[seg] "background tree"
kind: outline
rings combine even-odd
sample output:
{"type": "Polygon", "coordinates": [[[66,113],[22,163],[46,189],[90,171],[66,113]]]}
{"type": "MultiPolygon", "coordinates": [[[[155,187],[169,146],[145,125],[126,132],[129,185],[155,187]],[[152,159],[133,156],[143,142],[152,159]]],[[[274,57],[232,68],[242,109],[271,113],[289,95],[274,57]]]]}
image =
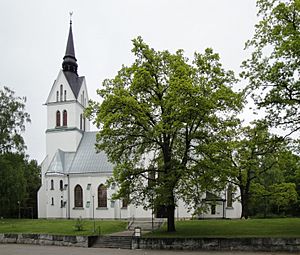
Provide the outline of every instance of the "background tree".
{"type": "Polygon", "coordinates": [[[0,216],[5,217],[17,217],[19,213],[18,211],[20,207],[32,207],[32,214],[36,209],[36,192],[40,184],[40,170],[36,161],[29,161],[27,156],[24,155],[26,147],[22,135],[22,133],[25,129],[26,122],[30,122],[29,114],[25,111],[25,98],[17,97],[13,91],[6,87],[0,88],[0,216]]]}
{"type": "Polygon", "coordinates": [[[11,153],[0,154],[0,215],[3,217],[10,217],[18,215],[18,205],[22,203],[25,199],[26,195],[26,182],[24,174],[25,170],[24,159],[24,155],[11,153]]]}
{"type": "Polygon", "coordinates": [[[264,121],[256,121],[250,126],[240,128],[227,146],[218,156],[223,158],[222,163],[225,175],[229,177],[228,181],[237,186],[240,191],[240,198],[242,206],[242,210],[241,217],[245,218],[249,218],[249,210],[250,202],[254,195],[266,193],[267,191],[273,193],[271,198],[278,204],[284,205],[283,204],[290,199],[294,201],[297,197],[296,196],[295,185],[284,183],[260,183],[259,179],[274,171],[278,163],[280,152],[286,147],[283,138],[270,134],[267,123],[264,121]],[[288,193],[290,193],[292,197],[288,198],[288,193]],[[292,196],[291,190],[295,191],[292,196]]]}
{"type": "Polygon", "coordinates": [[[244,62],[244,71],[243,76],[249,79],[249,83],[248,90],[252,95],[259,108],[265,108],[268,119],[272,125],[290,129],[291,133],[299,130],[300,126],[299,106],[300,100],[300,83],[299,79],[300,47],[300,0],[294,0],[289,1],[279,0],[257,0],[257,5],[259,10],[258,15],[261,19],[256,26],[254,38],[246,43],[246,47],[252,50],[251,58],[244,62]]]}
{"type": "Polygon", "coordinates": [[[271,169],[257,177],[253,182],[251,189],[252,196],[250,202],[249,210],[251,214],[266,217],[270,215],[292,215],[296,216],[300,209],[296,210],[299,204],[298,198],[299,196],[299,179],[295,178],[299,173],[299,164],[297,159],[298,157],[291,152],[289,148],[282,146],[281,149],[277,153],[277,161],[271,169]]]}
{"type": "Polygon", "coordinates": [[[28,209],[23,213],[27,214],[23,216],[29,217],[30,216],[36,218],[37,216],[37,193],[41,185],[41,168],[38,164],[36,160],[29,160],[27,157],[24,161],[24,165],[25,165],[24,169],[25,173],[24,174],[26,182],[26,194],[25,199],[23,205],[23,207],[28,209]]]}
{"type": "Polygon", "coordinates": [[[23,96],[23,98],[15,96],[15,92],[11,90],[7,87],[0,88],[0,154],[8,152],[13,151],[23,152],[25,148],[24,140],[21,134],[25,129],[25,123],[30,122],[30,118],[29,114],[25,110],[25,102],[26,100],[23,96]]]}
{"type": "Polygon", "coordinates": [[[210,49],[206,50],[204,54],[196,54],[191,65],[180,50],[173,54],[166,51],[156,51],[143,42],[140,37],[132,41],[134,46],[132,51],[135,57],[134,63],[129,67],[123,66],[114,79],[103,81],[104,89],[98,90],[98,94],[104,99],[102,103],[91,102],[87,110],[87,115],[95,118],[95,123],[100,130],[97,136],[97,148],[106,152],[110,161],[115,164],[113,181],[119,183],[120,187],[117,196],[125,198],[130,194],[130,201],[135,204],[155,208],[157,212],[164,208],[168,219],[168,231],[175,231],[174,214],[177,199],[181,197],[178,186],[183,178],[190,178],[185,175],[186,168],[192,168],[197,157],[195,148],[200,144],[208,141],[208,138],[214,136],[218,129],[231,122],[231,112],[241,109],[241,95],[233,92],[230,87],[236,80],[232,72],[224,70],[219,62],[219,56],[210,49]]]}
{"type": "Polygon", "coordinates": [[[30,208],[30,211],[25,216],[30,216],[32,217],[36,215],[37,205],[36,196],[37,198],[37,191],[40,186],[40,168],[37,164],[37,162],[32,160],[30,162],[24,154],[16,153],[9,153],[0,154],[0,217],[18,217],[19,213],[19,207],[22,208],[22,216],[25,208],[30,208]]]}

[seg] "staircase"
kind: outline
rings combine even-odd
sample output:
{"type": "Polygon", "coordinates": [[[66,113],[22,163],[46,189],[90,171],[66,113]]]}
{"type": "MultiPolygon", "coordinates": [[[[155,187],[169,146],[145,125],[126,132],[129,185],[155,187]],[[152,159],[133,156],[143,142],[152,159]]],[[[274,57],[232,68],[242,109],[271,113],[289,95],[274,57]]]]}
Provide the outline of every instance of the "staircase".
{"type": "Polygon", "coordinates": [[[99,236],[96,240],[92,246],[94,248],[107,248],[126,249],[131,249],[132,245],[132,237],[130,236],[99,236]]]}
{"type": "Polygon", "coordinates": [[[106,248],[127,249],[132,249],[132,240],[134,233],[134,229],[137,227],[141,228],[142,232],[142,234],[149,231],[156,229],[157,229],[164,223],[165,219],[154,219],[153,221],[148,219],[133,219],[128,225],[128,230],[126,231],[121,232],[112,234],[108,236],[101,236],[97,237],[97,238],[92,245],[92,247],[97,248],[106,248]]]}

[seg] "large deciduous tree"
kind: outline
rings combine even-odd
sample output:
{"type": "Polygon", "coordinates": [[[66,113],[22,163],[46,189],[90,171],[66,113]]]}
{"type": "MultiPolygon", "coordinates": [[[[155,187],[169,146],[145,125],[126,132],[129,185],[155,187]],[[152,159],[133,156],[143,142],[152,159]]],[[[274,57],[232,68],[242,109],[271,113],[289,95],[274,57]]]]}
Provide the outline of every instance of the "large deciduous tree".
{"type": "Polygon", "coordinates": [[[165,208],[168,220],[168,232],[175,231],[174,213],[177,199],[181,198],[179,186],[184,177],[185,182],[191,177],[186,174],[187,169],[193,168],[201,158],[197,152],[199,146],[206,143],[222,129],[233,123],[231,114],[242,107],[241,94],[232,92],[231,85],[236,82],[233,72],[224,70],[219,61],[219,56],[210,49],[206,49],[204,54],[196,53],[192,62],[185,58],[182,49],[173,54],[167,51],[156,51],[149,47],[140,37],[132,41],[134,46],[132,51],[135,57],[134,63],[128,67],[123,66],[114,79],[104,80],[103,89],[97,91],[103,99],[102,103],[91,102],[87,110],[87,115],[94,118],[95,123],[100,130],[97,136],[97,149],[105,151],[110,161],[115,164],[113,180],[120,185],[117,196],[126,198],[130,193],[130,199],[132,203],[154,209],[165,208]]]}
{"type": "Polygon", "coordinates": [[[259,10],[258,15],[261,19],[256,26],[254,37],[246,43],[246,47],[253,50],[250,58],[244,62],[244,77],[249,78],[249,84],[248,88],[259,107],[265,108],[269,120],[272,125],[287,128],[292,132],[299,130],[300,126],[300,83],[299,79],[300,61],[300,0],[294,0],[286,1],[284,0],[257,0],[257,5],[259,10]]]}
{"type": "Polygon", "coordinates": [[[25,110],[25,98],[16,96],[14,91],[13,91],[7,87],[0,88],[0,217],[16,217],[18,213],[18,207],[30,207],[36,209],[36,193],[40,183],[40,169],[36,161],[29,161],[27,156],[24,154],[26,148],[22,133],[25,129],[26,122],[30,122],[30,116],[25,110]]]}
{"type": "Polygon", "coordinates": [[[287,201],[297,200],[295,185],[290,183],[280,182],[274,180],[264,184],[262,181],[266,176],[270,176],[278,167],[278,162],[286,148],[283,138],[270,133],[267,123],[264,121],[256,121],[250,126],[240,128],[233,139],[229,144],[227,154],[220,154],[224,159],[223,164],[226,171],[226,176],[230,176],[228,181],[239,187],[241,199],[242,209],[241,217],[245,218],[249,218],[249,207],[251,199],[256,195],[269,194],[274,193],[268,198],[272,198],[275,203],[283,205],[287,201]]]}
{"type": "Polygon", "coordinates": [[[35,160],[29,160],[24,154],[16,153],[9,153],[0,154],[0,217],[17,217],[19,212],[18,211],[19,207],[22,207],[22,210],[29,208],[31,209],[30,213],[26,216],[35,216],[37,208],[37,201],[36,197],[37,191],[40,185],[40,168],[35,160]]]}
{"type": "Polygon", "coordinates": [[[2,87],[4,88],[0,88],[0,154],[12,151],[19,152],[23,152],[25,148],[24,140],[21,134],[25,129],[25,123],[30,122],[30,118],[29,114],[25,110],[25,103],[26,99],[21,97],[15,96],[15,92],[11,90],[7,87],[2,87]]]}

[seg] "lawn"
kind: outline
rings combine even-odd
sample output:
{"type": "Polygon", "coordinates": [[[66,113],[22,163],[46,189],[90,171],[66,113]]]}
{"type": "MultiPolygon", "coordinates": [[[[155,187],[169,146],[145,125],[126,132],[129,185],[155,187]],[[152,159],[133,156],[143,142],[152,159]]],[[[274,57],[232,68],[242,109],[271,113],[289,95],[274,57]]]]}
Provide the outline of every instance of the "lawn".
{"type": "Polygon", "coordinates": [[[159,230],[147,234],[148,237],[300,237],[300,218],[284,218],[280,219],[259,219],[237,220],[198,220],[176,221],[176,233],[166,233],[166,224],[159,230]]]}
{"type": "Polygon", "coordinates": [[[107,234],[126,230],[127,222],[123,221],[95,221],[95,225],[96,233],[93,232],[94,228],[94,221],[90,220],[83,220],[83,231],[76,231],[75,225],[77,221],[75,220],[63,220],[57,219],[53,220],[39,219],[32,220],[26,219],[0,219],[0,233],[35,233],[33,234],[42,233],[46,234],[67,235],[98,235],[100,229],[100,233],[104,235],[107,234]]]}

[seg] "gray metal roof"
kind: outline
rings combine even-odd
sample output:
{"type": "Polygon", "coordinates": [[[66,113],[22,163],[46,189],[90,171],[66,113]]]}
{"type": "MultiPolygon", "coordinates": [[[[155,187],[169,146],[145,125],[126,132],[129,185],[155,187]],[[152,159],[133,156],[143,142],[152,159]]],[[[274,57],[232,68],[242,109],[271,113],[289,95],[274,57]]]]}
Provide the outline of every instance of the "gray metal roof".
{"type": "Polygon", "coordinates": [[[81,87],[83,83],[84,77],[85,76],[79,76],[75,73],[70,71],[63,71],[64,74],[73,92],[76,99],[78,98],[78,95],[81,87]]]}
{"type": "Polygon", "coordinates": [[[57,151],[53,158],[47,171],[47,174],[52,174],[57,173],[68,174],[66,173],[75,174],[100,173],[113,173],[113,165],[109,162],[105,153],[101,152],[97,153],[95,148],[96,138],[96,132],[84,132],[83,136],[76,152],[65,152],[59,149],[57,151]]]}
{"type": "Polygon", "coordinates": [[[48,174],[52,174],[56,173],[63,174],[67,173],[69,169],[74,158],[75,154],[74,152],[65,152],[59,149],[58,149],[55,154],[48,168],[47,172],[48,174]]]}
{"type": "Polygon", "coordinates": [[[72,22],[70,22],[69,32],[67,44],[66,49],[65,56],[69,56],[75,58],[76,60],[75,55],[74,43],[73,39],[72,26],[72,22]]]}

